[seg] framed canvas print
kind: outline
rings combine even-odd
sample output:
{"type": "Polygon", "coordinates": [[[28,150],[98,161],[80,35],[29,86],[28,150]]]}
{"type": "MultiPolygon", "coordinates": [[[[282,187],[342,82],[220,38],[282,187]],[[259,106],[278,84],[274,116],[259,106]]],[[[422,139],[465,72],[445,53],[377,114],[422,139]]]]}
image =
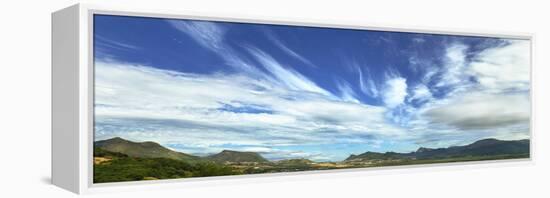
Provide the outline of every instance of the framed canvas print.
{"type": "Polygon", "coordinates": [[[410,168],[434,165],[521,161],[531,161],[531,54],[532,36],[527,34],[510,34],[408,29],[395,27],[372,27],[299,21],[283,21],[225,16],[113,10],[90,6],[76,5],[53,14],[53,107],[52,178],[54,184],[78,193],[88,192],[135,184],[156,185],[215,180],[224,178],[243,179],[252,176],[266,176],[376,170],[382,167],[410,168]]]}

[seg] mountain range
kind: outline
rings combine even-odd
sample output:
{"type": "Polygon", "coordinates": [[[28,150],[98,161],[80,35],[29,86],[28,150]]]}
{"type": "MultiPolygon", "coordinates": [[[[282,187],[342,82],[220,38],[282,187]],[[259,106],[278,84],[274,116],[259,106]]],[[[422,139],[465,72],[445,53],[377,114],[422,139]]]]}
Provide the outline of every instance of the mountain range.
{"type": "MultiPolygon", "coordinates": [[[[342,162],[358,162],[374,160],[387,160],[410,159],[416,160],[431,159],[440,159],[462,157],[476,157],[506,155],[513,155],[524,154],[528,157],[530,145],[529,140],[518,140],[506,141],[494,139],[483,139],[467,145],[461,146],[454,146],[446,148],[429,148],[421,147],[413,152],[407,153],[387,152],[383,153],[370,151],[357,155],[351,155],[342,162]]],[[[241,163],[245,162],[266,163],[270,162],[259,154],[254,152],[244,152],[228,150],[224,150],[219,153],[203,157],[196,156],[172,150],[164,147],[157,143],[148,141],[146,142],[134,142],[117,137],[110,139],[94,142],[95,147],[106,151],[124,154],[130,157],[145,158],[165,158],[179,160],[189,162],[206,162],[208,161],[218,163],[241,163]]],[[[315,163],[307,159],[289,159],[276,162],[278,164],[308,164],[315,163]]]]}
{"type": "Polygon", "coordinates": [[[406,153],[387,152],[383,153],[375,152],[367,152],[357,155],[350,155],[345,161],[351,162],[352,161],[385,160],[398,159],[415,159],[419,160],[424,159],[435,159],[448,158],[469,157],[493,156],[502,155],[510,155],[529,154],[530,143],[529,140],[518,140],[506,141],[494,139],[483,139],[467,145],[461,146],[454,146],[446,148],[429,148],[421,147],[414,152],[406,153]]]}

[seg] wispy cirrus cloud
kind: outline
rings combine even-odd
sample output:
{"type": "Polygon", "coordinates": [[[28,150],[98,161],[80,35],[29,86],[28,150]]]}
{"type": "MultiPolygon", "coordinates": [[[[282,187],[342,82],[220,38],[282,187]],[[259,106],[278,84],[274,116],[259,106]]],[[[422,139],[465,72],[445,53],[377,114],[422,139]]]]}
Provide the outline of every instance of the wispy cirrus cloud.
{"type": "Polygon", "coordinates": [[[202,46],[209,49],[213,51],[224,50],[226,47],[224,43],[224,35],[227,30],[212,22],[204,21],[194,21],[172,20],[167,21],[174,27],[184,33],[191,37],[202,46]]]}
{"type": "Polygon", "coordinates": [[[340,98],[345,101],[350,102],[356,103],[360,103],[361,102],[357,99],[357,95],[349,83],[344,80],[338,80],[336,83],[338,89],[340,93],[340,98]]]}
{"type": "MultiPolygon", "coordinates": [[[[191,21],[171,20],[168,22],[183,33],[190,36],[202,46],[208,49],[222,57],[231,65],[237,68],[239,71],[255,77],[264,78],[274,82],[281,83],[294,90],[308,91],[326,95],[330,95],[329,92],[321,88],[301,74],[289,67],[285,67],[268,54],[261,50],[255,47],[244,45],[243,46],[270,74],[266,74],[253,65],[248,61],[243,58],[244,56],[237,52],[232,46],[228,45],[224,42],[224,34],[228,31],[221,26],[212,22],[202,21],[191,21]]],[[[308,61],[291,50],[285,47],[286,50],[304,61],[308,61]]],[[[278,45],[284,46],[279,40],[278,45]]]]}
{"type": "Polygon", "coordinates": [[[262,73],[248,61],[231,46],[226,44],[224,41],[225,34],[229,30],[213,22],[205,21],[195,21],[173,20],[167,20],[168,23],[184,34],[190,37],[200,45],[216,54],[226,61],[226,63],[238,71],[245,72],[251,75],[255,75],[262,78],[262,73]]]}
{"type": "Polygon", "coordinates": [[[331,95],[331,93],[325,90],[317,85],[306,77],[291,68],[286,68],[268,54],[261,50],[255,47],[247,46],[246,48],[266,70],[270,72],[270,74],[274,76],[278,83],[282,83],[288,88],[293,89],[291,90],[305,91],[327,95],[331,95]]]}
{"type": "Polygon", "coordinates": [[[379,95],[379,91],[377,86],[373,79],[373,78],[368,70],[367,70],[365,75],[362,68],[356,64],[354,64],[355,67],[358,74],[359,80],[359,86],[361,91],[365,94],[373,98],[377,98],[379,95]]]}
{"type": "Polygon", "coordinates": [[[119,41],[107,38],[103,36],[99,35],[95,34],[97,35],[94,35],[94,41],[97,45],[98,47],[102,47],[113,48],[119,50],[124,50],[128,51],[135,50],[139,50],[142,48],[137,46],[126,43],[119,41]]]}
{"type": "Polygon", "coordinates": [[[312,62],[288,47],[287,48],[287,44],[283,43],[273,32],[269,31],[265,31],[267,36],[273,43],[274,44],[289,55],[302,62],[307,66],[315,68],[317,68],[318,67],[314,64],[312,62]]]}
{"type": "Polygon", "coordinates": [[[112,51],[118,51],[131,52],[138,51],[142,50],[142,48],[138,46],[126,43],[118,40],[110,39],[101,35],[95,33],[94,38],[94,48],[95,55],[96,57],[107,58],[113,58],[111,54],[112,51]]]}

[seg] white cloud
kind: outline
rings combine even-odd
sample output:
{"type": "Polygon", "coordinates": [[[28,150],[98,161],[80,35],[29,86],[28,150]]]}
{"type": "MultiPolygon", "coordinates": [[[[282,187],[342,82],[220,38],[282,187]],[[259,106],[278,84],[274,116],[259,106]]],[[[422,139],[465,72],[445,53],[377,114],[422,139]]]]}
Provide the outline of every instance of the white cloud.
{"type": "Polygon", "coordinates": [[[222,28],[214,23],[206,21],[194,21],[172,20],[167,21],[174,27],[180,31],[185,33],[191,37],[202,46],[206,48],[210,49],[214,51],[218,50],[222,50],[224,47],[223,39],[226,31],[224,28],[222,28]]]}
{"type": "Polygon", "coordinates": [[[290,86],[239,74],[219,74],[206,75],[192,74],[156,69],[151,67],[108,62],[96,61],[96,136],[101,139],[117,136],[130,137],[137,141],[156,141],[162,144],[178,143],[193,148],[186,148],[181,151],[196,151],[200,148],[220,148],[224,145],[231,144],[264,147],[272,145],[321,144],[332,143],[336,139],[343,141],[354,141],[358,143],[380,137],[392,137],[401,138],[403,130],[387,123],[384,117],[385,108],[343,101],[330,95],[321,94],[308,83],[290,86]],[[247,113],[222,110],[225,103],[239,108],[260,107],[272,113],[247,113]],[[288,87],[300,88],[295,90],[288,87]]]}
{"type": "Polygon", "coordinates": [[[286,68],[266,53],[256,48],[252,47],[247,47],[247,50],[260,62],[262,66],[272,74],[277,80],[276,82],[284,84],[288,88],[294,90],[305,91],[327,95],[331,95],[329,92],[318,86],[313,82],[306,77],[302,75],[296,71],[290,68],[286,68]]]}
{"type": "Polygon", "coordinates": [[[389,107],[392,108],[397,106],[403,103],[404,100],[407,95],[407,88],[406,79],[401,77],[395,77],[397,78],[392,78],[386,81],[385,88],[382,94],[383,99],[385,104],[389,107]]]}
{"type": "Polygon", "coordinates": [[[424,101],[424,102],[429,100],[433,97],[431,92],[427,86],[423,84],[420,84],[416,86],[415,87],[412,91],[412,93],[411,97],[408,98],[409,102],[415,100],[424,101]]]}
{"type": "Polygon", "coordinates": [[[483,88],[495,92],[499,92],[509,90],[520,90],[524,91],[529,89],[530,58],[530,41],[521,41],[513,41],[505,46],[492,48],[483,51],[476,56],[474,61],[470,65],[469,72],[475,76],[483,88]]]}
{"type": "Polygon", "coordinates": [[[467,64],[466,57],[466,52],[469,47],[461,43],[454,43],[450,45],[450,46],[446,48],[443,71],[442,79],[438,82],[437,86],[441,87],[444,86],[450,86],[459,84],[464,82],[466,73],[465,74],[466,62],[467,64]]]}
{"type": "Polygon", "coordinates": [[[487,94],[479,92],[475,92],[451,98],[448,102],[439,105],[435,105],[424,113],[429,117],[432,122],[441,123],[463,130],[480,129],[497,128],[510,125],[514,125],[523,123],[527,123],[530,117],[529,98],[524,94],[513,94],[509,95],[499,94],[487,94]]]}
{"type": "Polygon", "coordinates": [[[96,45],[97,46],[101,48],[101,47],[112,48],[118,50],[128,51],[133,50],[139,50],[143,49],[139,47],[134,45],[128,44],[123,42],[110,39],[107,38],[97,34],[95,35],[94,36],[94,41],[96,45]]]}
{"type": "Polygon", "coordinates": [[[291,68],[283,66],[269,55],[261,50],[251,46],[245,46],[249,53],[253,55],[256,59],[266,70],[270,72],[272,76],[266,74],[253,66],[233,49],[233,48],[224,42],[224,35],[228,30],[214,23],[205,21],[193,21],[169,20],[169,23],[177,29],[189,36],[202,46],[214,52],[220,56],[230,65],[237,69],[237,71],[256,78],[265,79],[275,84],[282,84],[293,90],[300,91],[307,91],[326,95],[330,95],[330,93],[316,85],[316,84],[291,68]]]}
{"type": "MultiPolygon", "coordinates": [[[[452,44],[447,51],[446,71],[438,85],[446,84],[453,88],[444,98],[432,98],[422,107],[415,110],[410,122],[410,130],[418,134],[419,139],[431,139],[428,137],[441,137],[432,139],[445,143],[445,139],[463,140],[486,138],[490,137],[504,139],[512,139],[529,138],[530,101],[529,96],[529,57],[530,53],[528,41],[514,41],[506,44],[490,47],[474,55],[472,62],[466,62],[465,55],[465,47],[461,44],[452,44]],[[468,80],[472,78],[477,81],[468,80]]],[[[424,88],[416,87],[413,91],[413,96],[408,99],[416,98],[420,95],[429,96],[424,88]]]]}
{"type": "MultiPolygon", "coordinates": [[[[528,91],[530,84],[529,77],[530,67],[530,42],[525,40],[508,40],[502,44],[485,49],[478,53],[473,55],[472,60],[467,60],[469,47],[461,43],[454,43],[449,45],[446,50],[443,68],[438,72],[441,72],[441,78],[436,84],[437,87],[448,87],[452,90],[448,95],[459,94],[466,91],[479,90],[496,93],[511,91],[528,91]],[[478,82],[471,82],[473,78],[478,82]]],[[[432,74],[435,72],[429,72],[425,75],[432,74]]]]}
{"type": "Polygon", "coordinates": [[[167,20],[172,26],[181,32],[190,37],[200,45],[205,48],[215,53],[227,62],[226,63],[234,68],[238,71],[247,73],[250,75],[254,75],[258,77],[266,78],[261,72],[254,67],[244,58],[240,55],[230,46],[224,42],[224,36],[228,30],[221,26],[213,22],[203,21],[175,20],[167,20]]]}
{"type": "Polygon", "coordinates": [[[357,98],[357,96],[355,92],[353,90],[350,84],[345,81],[342,80],[337,82],[337,87],[340,92],[340,98],[345,101],[347,102],[360,103],[360,102],[357,98]]]}
{"type": "Polygon", "coordinates": [[[121,51],[130,52],[142,50],[142,48],[137,46],[116,40],[110,39],[97,34],[95,34],[94,37],[95,56],[105,58],[103,59],[113,58],[112,52],[115,51],[121,51]]]}
{"type": "MultiPolygon", "coordinates": [[[[511,140],[529,138],[530,101],[529,96],[529,58],[530,54],[529,41],[507,41],[497,45],[493,45],[478,52],[470,52],[470,46],[456,42],[449,45],[445,51],[441,67],[428,67],[423,70],[424,76],[417,85],[410,89],[406,104],[398,106],[401,97],[396,97],[395,102],[385,102],[392,104],[386,106],[396,106],[388,115],[389,119],[393,119],[395,123],[401,124],[407,131],[407,137],[420,145],[431,147],[445,147],[451,145],[462,145],[484,138],[494,138],[511,140]],[[414,100],[423,102],[420,107],[413,106],[414,100]],[[433,96],[438,90],[440,95],[433,96]]],[[[394,79],[396,75],[388,75],[390,79],[394,79]]],[[[393,98],[387,96],[383,98],[393,98]]]]}
{"type": "Polygon", "coordinates": [[[306,65],[315,68],[317,68],[317,66],[315,65],[309,60],[304,57],[293,50],[291,49],[279,39],[277,38],[273,32],[267,31],[266,30],[268,38],[278,47],[289,55],[304,63],[306,65]]]}
{"type": "Polygon", "coordinates": [[[376,98],[379,96],[379,92],[377,87],[373,80],[372,76],[370,74],[367,69],[367,76],[366,80],[364,76],[363,77],[363,72],[361,68],[361,67],[356,65],[355,67],[358,73],[359,77],[359,86],[362,92],[367,95],[371,97],[376,98]]]}

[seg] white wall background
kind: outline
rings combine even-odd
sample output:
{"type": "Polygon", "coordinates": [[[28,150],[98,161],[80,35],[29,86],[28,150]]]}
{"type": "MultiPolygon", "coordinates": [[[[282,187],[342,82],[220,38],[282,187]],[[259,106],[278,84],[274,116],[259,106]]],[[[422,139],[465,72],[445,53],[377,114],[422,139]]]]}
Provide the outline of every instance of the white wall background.
{"type": "MultiPolygon", "coordinates": [[[[376,24],[450,28],[455,29],[535,33],[534,85],[535,103],[535,165],[509,165],[487,168],[456,167],[451,170],[447,168],[423,168],[412,171],[381,171],[374,174],[357,172],[327,176],[287,177],[276,179],[208,187],[129,192],[93,195],[97,197],[165,197],[314,197],[525,197],[550,197],[550,144],[548,115],[550,96],[545,86],[550,85],[549,59],[550,47],[549,5],[545,5],[545,1],[524,0],[518,1],[483,1],[468,0],[452,1],[430,0],[400,1],[388,0],[375,2],[339,0],[322,2],[316,1],[276,0],[265,1],[255,0],[232,0],[228,1],[200,0],[98,0],[93,2],[127,8],[137,7],[151,9],[193,11],[212,13],[244,13],[248,15],[323,20],[365,25],[376,24]]],[[[78,2],[71,0],[57,0],[39,1],[20,0],[16,1],[2,1],[0,8],[0,189],[0,197],[72,197],[76,195],[50,185],[50,77],[50,13],[78,2]]]]}

